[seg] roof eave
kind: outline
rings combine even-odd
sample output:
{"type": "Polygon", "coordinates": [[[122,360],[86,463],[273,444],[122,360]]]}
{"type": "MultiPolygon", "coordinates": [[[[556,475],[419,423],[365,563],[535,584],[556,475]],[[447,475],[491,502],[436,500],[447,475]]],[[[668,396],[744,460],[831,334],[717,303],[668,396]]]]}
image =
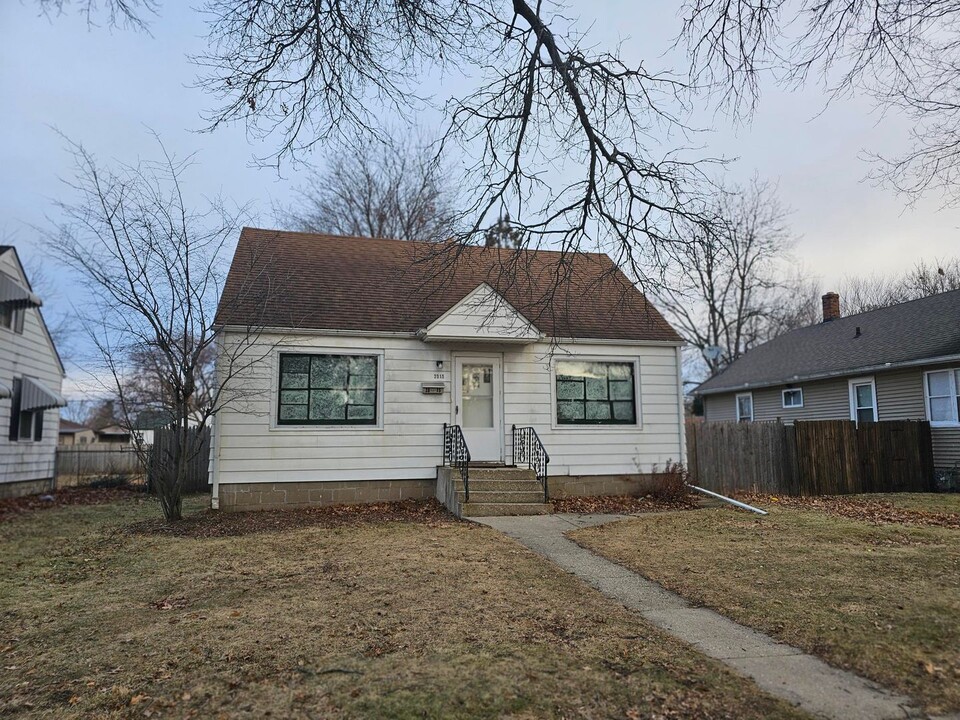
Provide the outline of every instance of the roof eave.
{"type": "Polygon", "coordinates": [[[775,380],[741,384],[701,390],[702,385],[692,391],[692,395],[699,395],[703,396],[765,388],[794,383],[814,381],[881,371],[949,362],[960,361],[960,353],[942,356],[938,356],[898,362],[890,362],[821,373],[814,373],[803,375],[796,375],[775,380]]]}

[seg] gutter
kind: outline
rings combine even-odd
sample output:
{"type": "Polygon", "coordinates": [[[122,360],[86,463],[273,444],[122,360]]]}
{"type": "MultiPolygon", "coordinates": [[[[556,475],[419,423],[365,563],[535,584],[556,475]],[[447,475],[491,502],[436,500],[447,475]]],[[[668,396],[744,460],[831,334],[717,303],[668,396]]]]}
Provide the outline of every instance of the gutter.
{"type": "MultiPolygon", "coordinates": [[[[304,328],[276,326],[219,325],[213,326],[217,332],[230,332],[265,335],[273,334],[360,337],[389,337],[418,339],[419,335],[424,330],[414,331],[380,331],[304,328]]],[[[552,338],[542,335],[539,339],[523,342],[548,342],[568,344],[592,344],[607,345],[681,347],[686,344],[683,340],[669,341],[582,337],[578,338],[552,338]]],[[[456,340],[477,341],[470,338],[456,338],[456,340]]],[[[495,340],[492,342],[509,342],[509,340],[495,340]]]]}
{"type": "Polygon", "coordinates": [[[695,389],[691,394],[703,396],[772,387],[799,382],[821,380],[860,374],[951,362],[960,361],[960,354],[954,354],[945,356],[934,357],[900,362],[856,367],[835,371],[805,375],[796,375],[791,377],[757,383],[747,383],[702,391],[695,389]]]}

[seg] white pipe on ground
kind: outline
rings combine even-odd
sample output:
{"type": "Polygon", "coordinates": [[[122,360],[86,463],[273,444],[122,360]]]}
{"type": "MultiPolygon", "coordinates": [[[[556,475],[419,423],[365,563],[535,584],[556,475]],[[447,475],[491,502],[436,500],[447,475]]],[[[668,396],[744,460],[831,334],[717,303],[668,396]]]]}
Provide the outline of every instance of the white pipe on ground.
{"type": "Polygon", "coordinates": [[[763,510],[712,491],[693,485],[686,483],[687,487],[696,491],[721,500],[740,508],[762,515],[766,515],[769,513],[763,510]]]}

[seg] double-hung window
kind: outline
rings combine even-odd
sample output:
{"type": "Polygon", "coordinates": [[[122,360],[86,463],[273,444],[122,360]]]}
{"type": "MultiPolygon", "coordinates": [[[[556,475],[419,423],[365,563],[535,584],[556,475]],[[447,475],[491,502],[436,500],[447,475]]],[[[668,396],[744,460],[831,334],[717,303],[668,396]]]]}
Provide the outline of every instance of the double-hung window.
{"type": "Polygon", "coordinates": [[[857,422],[877,422],[877,406],[875,385],[872,378],[849,380],[849,387],[851,419],[857,422]]]}
{"type": "Polygon", "coordinates": [[[635,363],[627,361],[584,361],[562,360],[556,362],[556,420],[558,425],[637,425],[637,414],[635,363]]]}
{"type": "Polygon", "coordinates": [[[792,388],[783,390],[782,395],[782,408],[786,409],[803,407],[803,394],[802,389],[792,388]]]}
{"type": "Polygon", "coordinates": [[[23,334],[25,311],[19,308],[15,309],[8,303],[0,303],[0,327],[14,332],[19,334],[23,334]]]}
{"type": "Polygon", "coordinates": [[[9,431],[9,440],[14,441],[38,441],[42,440],[44,413],[43,409],[21,410],[21,403],[23,382],[20,378],[13,378],[11,409],[11,421],[9,431]]]}
{"type": "Polygon", "coordinates": [[[753,407],[753,397],[752,393],[742,393],[736,395],[736,413],[738,422],[752,422],[754,418],[753,407]]]}
{"type": "Polygon", "coordinates": [[[376,425],[378,401],[378,355],[315,354],[280,353],[280,363],[277,425],[376,425]]]}
{"type": "Polygon", "coordinates": [[[960,369],[949,369],[929,372],[925,374],[925,390],[928,418],[933,426],[950,426],[960,424],[960,369]]]}

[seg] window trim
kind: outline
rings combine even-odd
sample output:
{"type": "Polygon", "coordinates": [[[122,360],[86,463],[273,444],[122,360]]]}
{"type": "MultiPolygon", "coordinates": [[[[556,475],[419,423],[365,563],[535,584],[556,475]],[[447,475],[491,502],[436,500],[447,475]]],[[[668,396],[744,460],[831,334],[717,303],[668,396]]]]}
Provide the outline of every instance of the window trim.
{"type": "Polygon", "coordinates": [[[786,388],[782,390],[782,409],[802,409],[804,406],[803,388],[786,388]],[[800,402],[797,404],[786,405],[786,401],[787,393],[799,393],[800,402]]]}
{"type": "Polygon", "coordinates": [[[752,391],[748,392],[737,393],[735,396],[735,411],[734,413],[736,422],[754,422],[755,418],[754,399],[752,391]],[[748,421],[740,418],[740,406],[739,402],[741,397],[750,397],[750,416],[748,421]]]}
{"type": "Polygon", "coordinates": [[[551,430],[559,432],[571,431],[579,433],[586,432],[613,433],[634,432],[643,429],[641,394],[640,356],[564,354],[553,359],[550,363],[550,374],[551,430]],[[633,364],[634,389],[635,423],[629,424],[604,424],[596,423],[584,424],[558,423],[557,392],[557,366],[558,362],[590,362],[627,363],[633,364]]]}
{"type": "Polygon", "coordinates": [[[860,385],[871,385],[872,393],[873,422],[879,422],[878,402],[875,378],[872,376],[863,376],[865,377],[852,378],[848,380],[848,398],[850,413],[850,419],[855,422],[859,422],[857,415],[856,397],[855,388],[860,385]]]}
{"type": "Polygon", "coordinates": [[[923,376],[923,383],[924,399],[926,418],[930,423],[931,427],[960,427],[960,408],[958,408],[960,392],[960,383],[957,376],[960,371],[960,367],[949,367],[932,370],[924,371],[923,376]],[[946,421],[936,421],[932,420],[930,405],[931,396],[930,398],[928,379],[929,375],[943,372],[947,372],[951,382],[954,403],[952,405],[954,412],[955,419],[946,421]]]}
{"type": "Polygon", "coordinates": [[[378,348],[374,348],[289,346],[285,346],[274,351],[274,365],[271,377],[270,406],[269,415],[270,419],[269,430],[280,432],[302,432],[345,433],[382,432],[384,428],[384,399],[385,393],[384,380],[385,350],[378,348]],[[303,422],[279,423],[279,414],[281,355],[334,355],[360,357],[374,357],[377,361],[377,381],[375,406],[376,424],[303,422]]]}

